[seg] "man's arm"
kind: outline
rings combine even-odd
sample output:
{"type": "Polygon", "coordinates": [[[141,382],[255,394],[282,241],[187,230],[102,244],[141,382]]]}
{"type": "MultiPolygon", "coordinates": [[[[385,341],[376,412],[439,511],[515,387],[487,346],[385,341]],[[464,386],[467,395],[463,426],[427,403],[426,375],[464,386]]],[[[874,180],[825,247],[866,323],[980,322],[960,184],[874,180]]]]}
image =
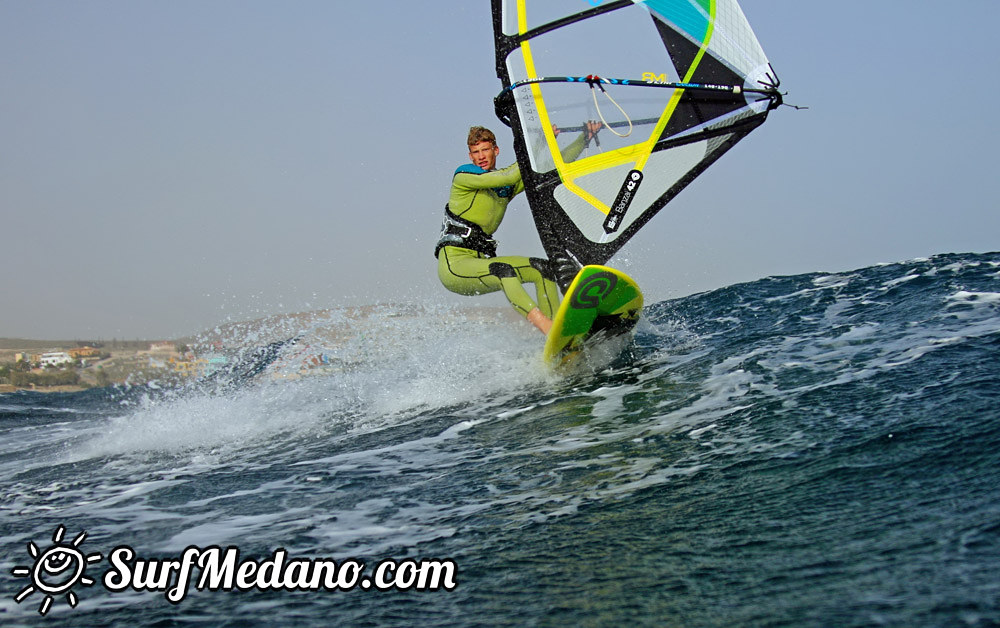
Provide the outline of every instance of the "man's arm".
{"type": "Polygon", "coordinates": [[[503,169],[486,172],[475,172],[470,168],[466,170],[467,166],[460,167],[456,172],[453,179],[453,186],[473,190],[478,190],[509,186],[517,186],[522,182],[518,164],[515,163],[503,169]]]}
{"type": "MultiPolygon", "coordinates": [[[[602,122],[594,121],[589,121],[584,125],[584,129],[576,140],[561,150],[561,154],[565,162],[571,162],[577,159],[603,126],[602,122]]],[[[553,124],[553,129],[557,137],[559,133],[559,130],[553,124]]]]}

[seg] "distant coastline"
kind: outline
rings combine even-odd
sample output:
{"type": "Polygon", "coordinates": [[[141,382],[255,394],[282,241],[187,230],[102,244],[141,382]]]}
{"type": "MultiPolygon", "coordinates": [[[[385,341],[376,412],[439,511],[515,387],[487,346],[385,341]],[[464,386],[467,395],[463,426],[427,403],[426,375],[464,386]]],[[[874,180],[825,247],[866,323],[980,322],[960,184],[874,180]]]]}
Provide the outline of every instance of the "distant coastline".
{"type": "Polygon", "coordinates": [[[117,384],[146,382],[149,375],[151,348],[166,345],[174,349],[185,344],[177,341],[137,340],[107,342],[0,338],[0,394],[26,390],[40,392],[74,392],[117,384]],[[40,356],[67,356],[60,364],[40,365],[40,356]]]}
{"type": "MultiPolygon", "coordinates": [[[[510,308],[483,306],[438,309],[408,304],[379,304],[269,316],[255,320],[227,323],[195,336],[175,339],[99,340],[43,340],[0,337],[0,394],[28,390],[39,392],[73,392],[115,385],[141,385],[154,381],[165,385],[178,384],[197,378],[245,350],[287,340],[307,329],[323,346],[334,347],[360,333],[382,326],[385,318],[456,314],[466,320],[506,320],[513,323],[521,320],[510,308]],[[65,364],[40,366],[41,355],[63,353],[89,356],[73,359],[65,364]],[[97,353],[76,351],[87,347],[94,349],[97,353]]],[[[305,353],[298,359],[310,363],[306,368],[322,363],[322,356],[305,353]]]]}

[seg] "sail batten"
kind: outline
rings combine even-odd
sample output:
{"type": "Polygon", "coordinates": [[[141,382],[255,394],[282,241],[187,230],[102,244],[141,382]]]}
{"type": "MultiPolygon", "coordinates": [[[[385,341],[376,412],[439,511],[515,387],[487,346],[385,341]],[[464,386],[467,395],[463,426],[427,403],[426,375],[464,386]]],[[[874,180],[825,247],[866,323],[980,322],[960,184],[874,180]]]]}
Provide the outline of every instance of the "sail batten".
{"type": "Polygon", "coordinates": [[[513,129],[517,156],[535,224],[546,253],[558,263],[570,259],[582,264],[604,264],[658,212],[706,168],[765,120],[769,110],[781,102],[770,65],[736,0],[621,0],[599,3],[581,12],[581,0],[493,0],[497,71],[503,88],[496,100],[498,116],[513,129]],[[582,155],[564,160],[562,150],[589,120],[601,120],[605,127],[582,155]]]}

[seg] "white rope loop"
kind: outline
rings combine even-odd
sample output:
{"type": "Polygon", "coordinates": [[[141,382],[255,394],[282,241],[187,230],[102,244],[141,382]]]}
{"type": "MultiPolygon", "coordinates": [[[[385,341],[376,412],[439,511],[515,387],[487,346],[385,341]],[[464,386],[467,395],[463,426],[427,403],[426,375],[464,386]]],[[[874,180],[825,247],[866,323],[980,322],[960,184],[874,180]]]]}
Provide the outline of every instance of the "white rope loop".
{"type": "Polygon", "coordinates": [[[609,129],[612,133],[621,138],[629,137],[633,130],[633,124],[629,116],[624,110],[600,84],[604,81],[600,77],[589,75],[587,81],[591,88],[595,108],[604,126],[609,129]],[[624,133],[619,133],[607,122],[599,105],[596,92],[595,85],[600,88],[607,98],[617,108],[628,123],[628,130],[624,133]]]}

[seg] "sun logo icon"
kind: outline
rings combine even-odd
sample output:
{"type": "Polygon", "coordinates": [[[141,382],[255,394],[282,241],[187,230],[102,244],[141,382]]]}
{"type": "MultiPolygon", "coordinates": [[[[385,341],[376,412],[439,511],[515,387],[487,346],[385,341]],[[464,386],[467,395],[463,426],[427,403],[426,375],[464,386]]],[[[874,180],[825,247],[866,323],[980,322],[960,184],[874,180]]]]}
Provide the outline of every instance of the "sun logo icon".
{"type": "Polygon", "coordinates": [[[34,542],[28,542],[28,552],[35,560],[34,566],[17,566],[12,569],[12,574],[17,577],[26,577],[30,579],[30,583],[22,589],[14,599],[18,604],[37,590],[45,595],[37,611],[43,616],[47,614],[53,601],[53,596],[65,595],[66,602],[72,607],[76,607],[78,600],[76,594],[70,589],[78,583],[84,586],[92,586],[95,581],[85,575],[86,566],[91,563],[100,561],[102,557],[100,553],[85,555],[78,549],[86,537],[86,531],[82,532],[68,544],[63,542],[65,527],[60,524],[52,536],[53,544],[42,552],[34,542]]]}

